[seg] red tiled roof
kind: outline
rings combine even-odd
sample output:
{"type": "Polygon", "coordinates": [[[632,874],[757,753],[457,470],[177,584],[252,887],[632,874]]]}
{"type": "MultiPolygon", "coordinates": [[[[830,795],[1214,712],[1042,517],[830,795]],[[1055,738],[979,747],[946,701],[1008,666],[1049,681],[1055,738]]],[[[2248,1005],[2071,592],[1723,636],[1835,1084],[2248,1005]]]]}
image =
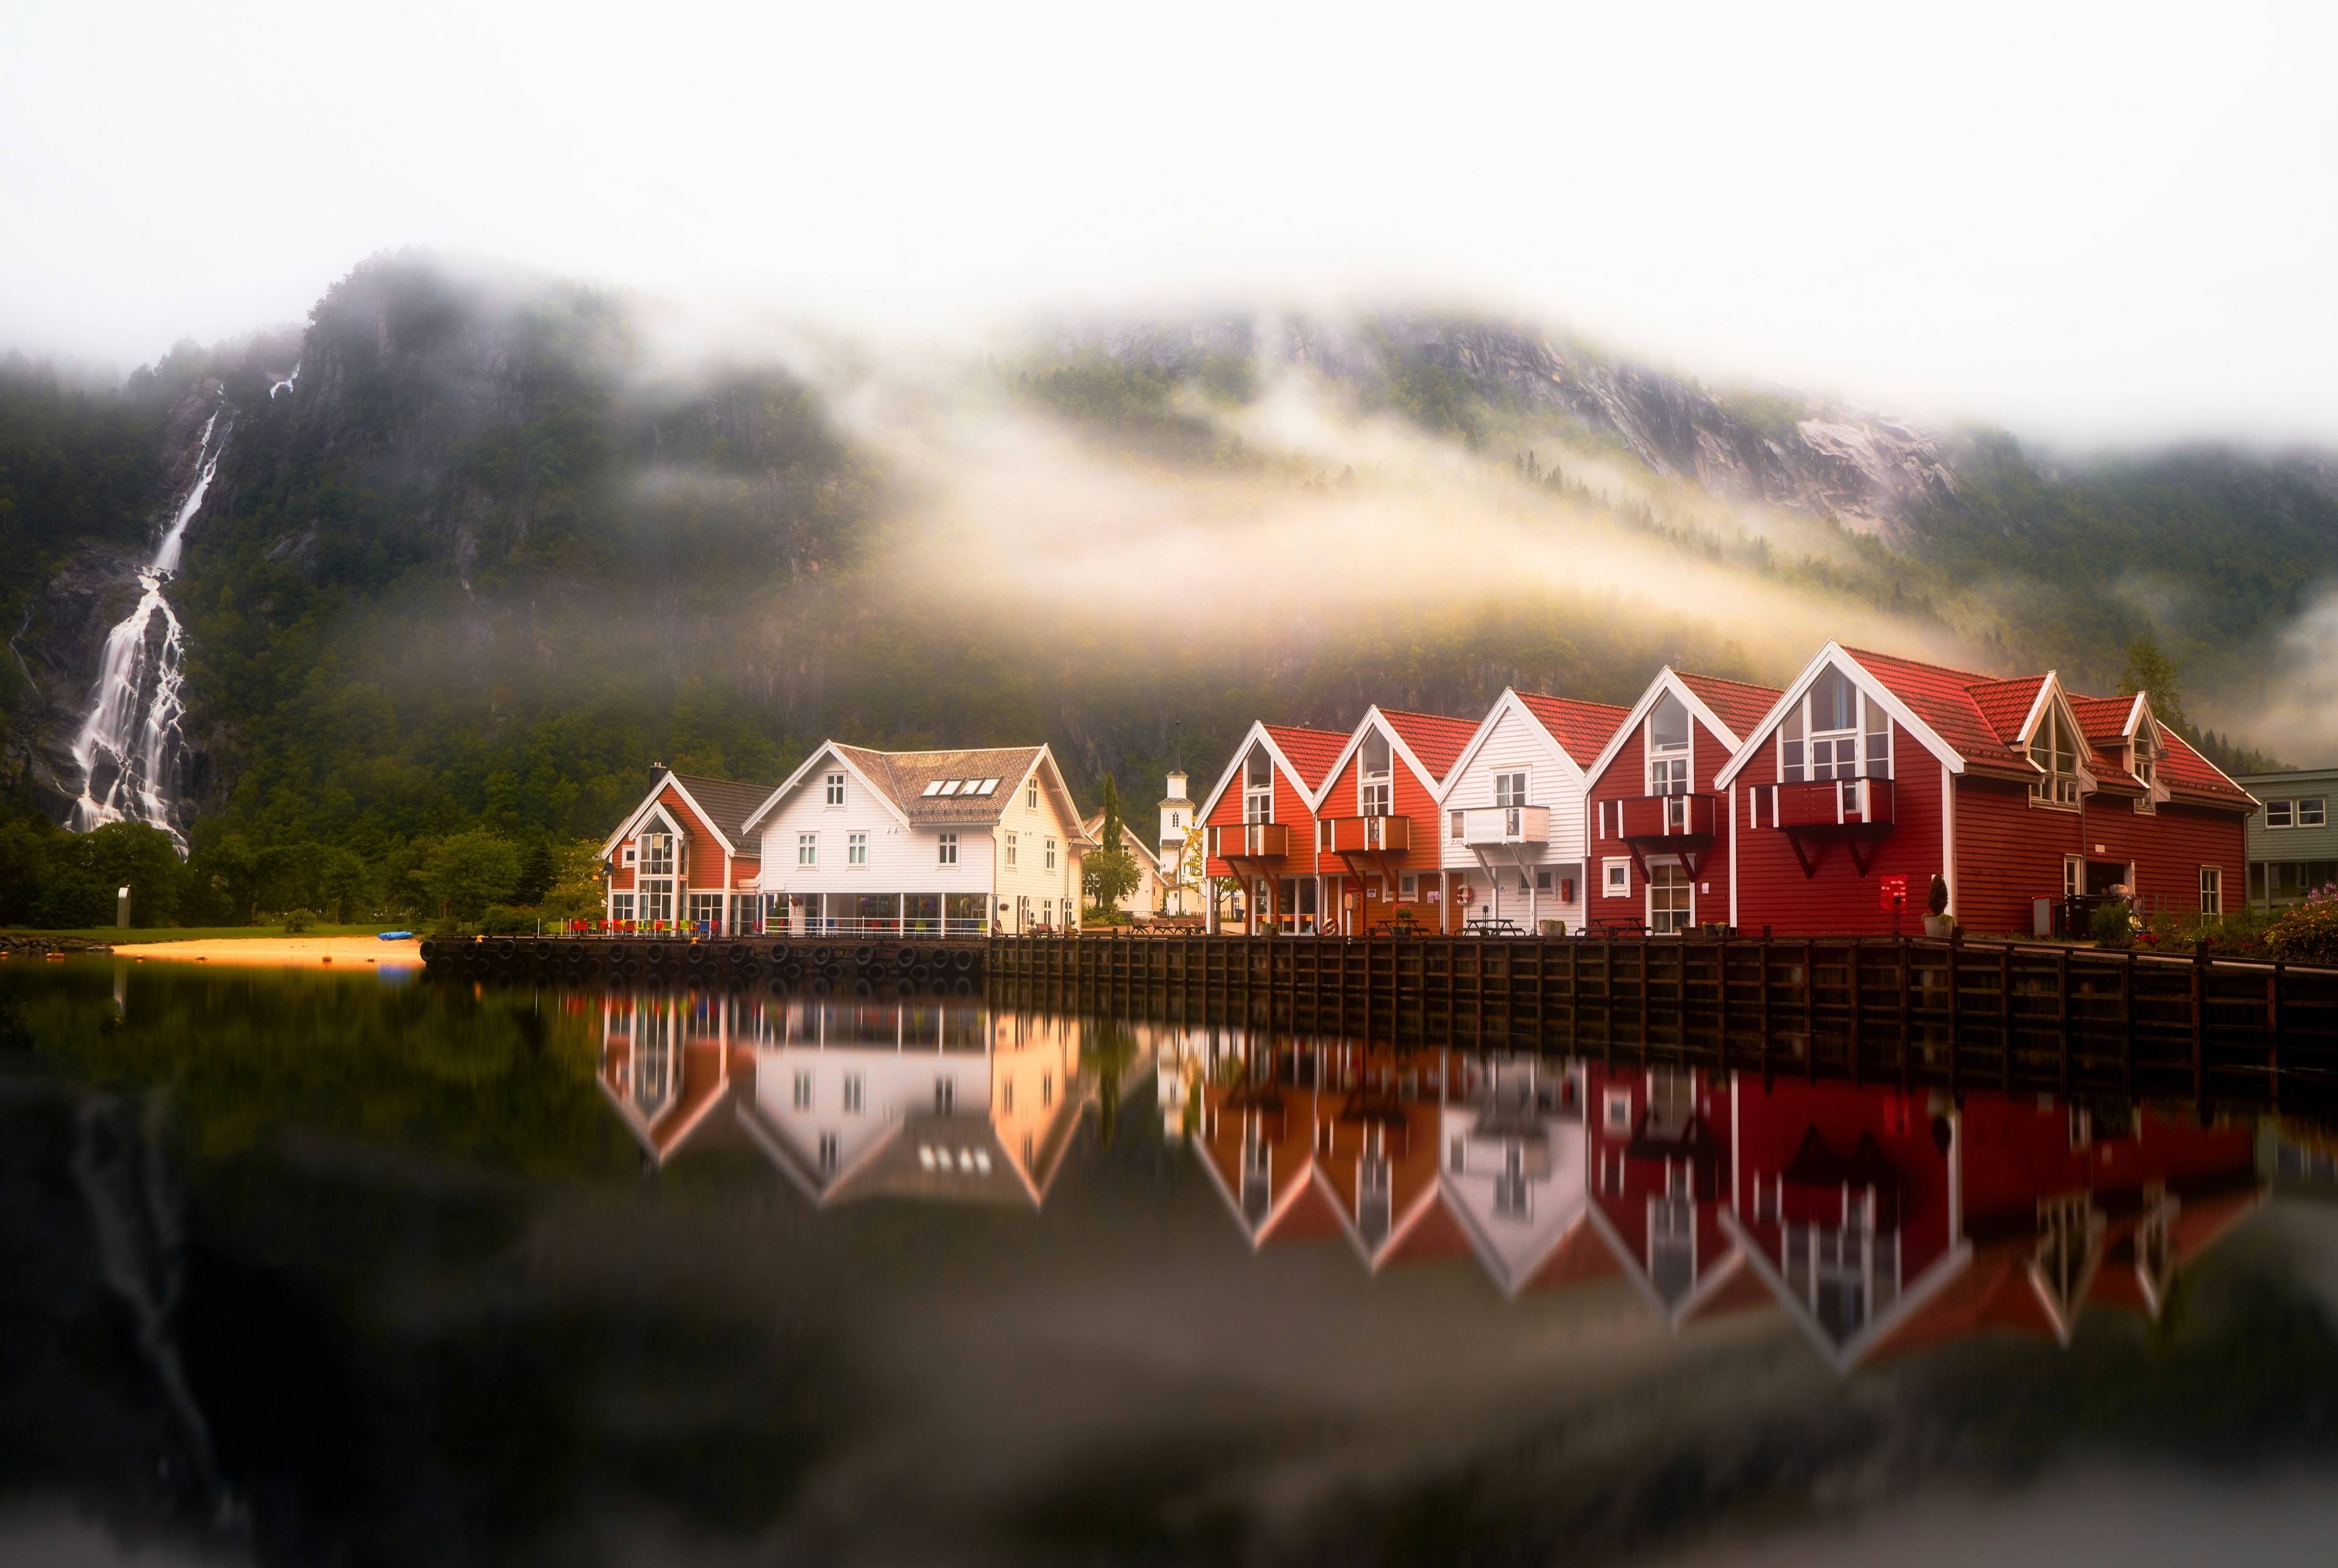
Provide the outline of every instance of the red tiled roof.
{"type": "Polygon", "coordinates": [[[1569,756],[1583,767],[1596,760],[1630,713],[1626,708],[1534,693],[1518,692],[1519,700],[1569,756]]]}
{"type": "Polygon", "coordinates": [[[1311,791],[1321,787],[1347,742],[1347,735],[1302,727],[1267,724],[1261,726],[1300,774],[1306,789],[1311,791]]]}
{"type": "Polygon", "coordinates": [[[1431,783],[1442,782],[1476,732],[1478,721],[1381,708],[1380,714],[1432,775],[1431,783]]]}
{"type": "Polygon", "coordinates": [[[1675,676],[1694,693],[1743,741],[1783,695],[1780,690],[1753,683],[1675,671],[1675,676]]]}
{"type": "Polygon", "coordinates": [[[2098,781],[2140,794],[2144,788],[2142,781],[2128,770],[2123,760],[2127,743],[2123,730],[2135,704],[2136,698],[2096,699],[2065,690],[2091,752],[2090,766],[2098,781]]]}
{"type": "Polygon", "coordinates": [[[2160,779],[2176,798],[2188,797],[2214,804],[2247,808],[2251,797],[2217,769],[2177,734],[2163,726],[2160,732],[2166,748],[2160,766],[2160,779]]]}
{"type": "Polygon", "coordinates": [[[1899,699],[1970,764],[2016,774],[2026,779],[2037,776],[2024,750],[2005,741],[1974,695],[1974,688],[2005,684],[1991,677],[1868,651],[1846,649],[1846,652],[1899,699]]]}
{"type": "Polygon", "coordinates": [[[2046,677],[2041,674],[2000,681],[1985,681],[1970,689],[1974,701],[2002,741],[2010,748],[2021,745],[2021,731],[2046,677]]]}

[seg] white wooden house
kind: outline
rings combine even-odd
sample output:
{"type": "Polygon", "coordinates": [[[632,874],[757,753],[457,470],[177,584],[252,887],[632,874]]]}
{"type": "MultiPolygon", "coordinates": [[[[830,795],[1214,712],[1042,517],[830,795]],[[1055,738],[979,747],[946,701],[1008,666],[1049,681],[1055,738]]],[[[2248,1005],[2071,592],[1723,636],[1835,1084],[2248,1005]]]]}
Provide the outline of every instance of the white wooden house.
{"type": "Polygon", "coordinates": [[[827,740],[749,816],[744,828],[758,842],[768,930],[795,934],[977,934],[1076,927],[1081,892],[1081,858],[1093,846],[1053,756],[1046,746],[905,752],[878,751],[827,740]]]}
{"type": "Polygon", "coordinates": [[[1570,932],[1583,928],[1585,907],[1586,772],[1627,716],[1622,707],[1504,690],[1442,783],[1439,847],[1443,897],[1468,909],[1448,916],[1453,929],[1487,916],[1537,931],[1544,920],[1563,920],[1570,932]]]}

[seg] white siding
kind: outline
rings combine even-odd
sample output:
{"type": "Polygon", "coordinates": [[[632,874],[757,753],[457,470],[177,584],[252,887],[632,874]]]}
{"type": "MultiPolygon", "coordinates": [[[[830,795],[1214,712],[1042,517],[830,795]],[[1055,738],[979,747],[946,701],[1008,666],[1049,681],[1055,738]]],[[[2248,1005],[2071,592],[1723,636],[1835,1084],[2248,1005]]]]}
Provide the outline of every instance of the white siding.
{"type": "MultiPolygon", "coordinates": [[[[1437,826],[1440,866],[1454,874],[1457,887],[1466,871],[1476,900],[1470,909],[1485,908],[1491,895],[1490,879],[1469,847],[1450,837],[1451,811],[1494,805],[1494,775],[1524,769],[1529,773],[1528,804],[1549,808],[1548,843],[1538,850],[1526,851],[1529,868],[1582,863],[1586,818],[1586,794],[1577,771],[1541,725],[1517,705],[1506,705],[1473,756],[1446,789],[1437,826]]],[[[1571,931],[1582,927],[1586,888],[1578,872],[1574,899],[1561,902],[1556,891],[1533,899],[1537,917],[1565,919],[1571,931]]],[[[1528,907],[1513,875],[1501,897],[1502,914],[1525,920],[1528,907]]],[[[1506,848],[1491,852],[1498,866],[1511,852],[1506,848]]]]}
{"type": "Polygon", "coordinates": [[[793,793],[776,806],[759,826],[761,840],[761,888],[773,894],[986,894],[991,887],[989,830],[981,826],[958,828],[959,855],[954,867],[938,860],[938,830],[904,828],[889,806],[848,769],[823,761],[808,770],[793,793]],[[798,865],[798,835],[808,832],[819,836],[819,864],[811,868],[798,865]],[[845,772],[845,799],[840,807],[826,804],[825,777],[833,770],[845,772]],[[856,831],[868,834],[868,864],[855,867],[848,863],[849,837],[856,831]]]}
{"type": "Polygon", "coordinates": [[[1027,779],[1014,781],[1014,794],[993,833],[998,857],[997,903],[1007,906],[1003,915],[994,906],[993,916],[1009,932],[1017,928],[1018,899],[1030,898],[1036,920],[1044,903],[1060,913],[1060,900],[1070,898],[1076,915],[1082,899],[1079,858],[1073,846],[1083,831],[1080,822],[1064,815],[1046,780],[1046,767],[1043,761],[1027,779]],[[1056,867],[1052,872],[1046,868],[1045,841],[1051,835],[1056,841],[1056,867]],[[1015,866],[1007,864],[1005,844],[1008,832],[1017,835],[1018,851],[1015,866]],[[1033,775],[1042,779],[1036,808],[1028,805],[1027,780],[1033,775]]]}

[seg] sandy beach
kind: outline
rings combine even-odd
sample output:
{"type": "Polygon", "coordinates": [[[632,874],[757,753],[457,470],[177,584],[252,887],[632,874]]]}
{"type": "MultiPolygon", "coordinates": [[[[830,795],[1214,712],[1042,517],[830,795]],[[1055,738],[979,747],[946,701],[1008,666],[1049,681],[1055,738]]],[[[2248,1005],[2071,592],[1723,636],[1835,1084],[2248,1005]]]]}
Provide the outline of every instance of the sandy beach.
{"type": "Polygon", "coordinates": [[[422,963],[418,938],[388,942],[367,936],[273,936],[116,945],[113,955],[129,958],[280,966],[329,965],[355,967],[418,966],[422,963]]]}

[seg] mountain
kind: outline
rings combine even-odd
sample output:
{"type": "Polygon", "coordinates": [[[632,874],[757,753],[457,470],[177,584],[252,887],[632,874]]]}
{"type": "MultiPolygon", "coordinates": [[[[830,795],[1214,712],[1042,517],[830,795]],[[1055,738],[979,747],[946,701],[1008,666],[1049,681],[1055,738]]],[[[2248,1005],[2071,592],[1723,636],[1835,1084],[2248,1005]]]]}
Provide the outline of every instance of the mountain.
{"type": "Polygon", "coordinates": [[[0,685],[0,778],[22,807],[63,818],[84,790],[84,730],[107,652],[137,673],[139,715],[184,703],[154,746],[153,790],[188,838],[339,841],[368,854],[482,821],[519,837],[598,835],[653,764],[770,779],[830,731],[887,746],[1049,739],[1084,789],[1108,770],[1142,797],[1173,764],[1209,775],[1257,713],[1345,728],[1370,700],[1473,714],[1504,684],[1628,700],[1660,662],[1773,679],[1837,631],[2005,666],[2048,664],[2107,687],[2132,637],[2151,631],[2186,667],[2198,709],[2230,724],[2250,713],[2284,629],[2320,601],[2338,530],[2329,460],[2215,448],[2058,463],[1992,431],[1938,431],[1783,392],[1714,389],[1561,336],[1463,316],[1248,314],[1039,329],[992,358],[812,338],[683,351],[658,303],[537,278],[459,276],[425,257],[373,260],[328,291],[305,326],[207,350],[185,344],[118,388],[84,390],[17,359],[0,367],[0,615],[14,631],[0,685]],[[175,571],[155,573],[155,548],[206,474],[175,571]],[[131,649],[118,631],[152,585],[170,607],[131,649]]]}

